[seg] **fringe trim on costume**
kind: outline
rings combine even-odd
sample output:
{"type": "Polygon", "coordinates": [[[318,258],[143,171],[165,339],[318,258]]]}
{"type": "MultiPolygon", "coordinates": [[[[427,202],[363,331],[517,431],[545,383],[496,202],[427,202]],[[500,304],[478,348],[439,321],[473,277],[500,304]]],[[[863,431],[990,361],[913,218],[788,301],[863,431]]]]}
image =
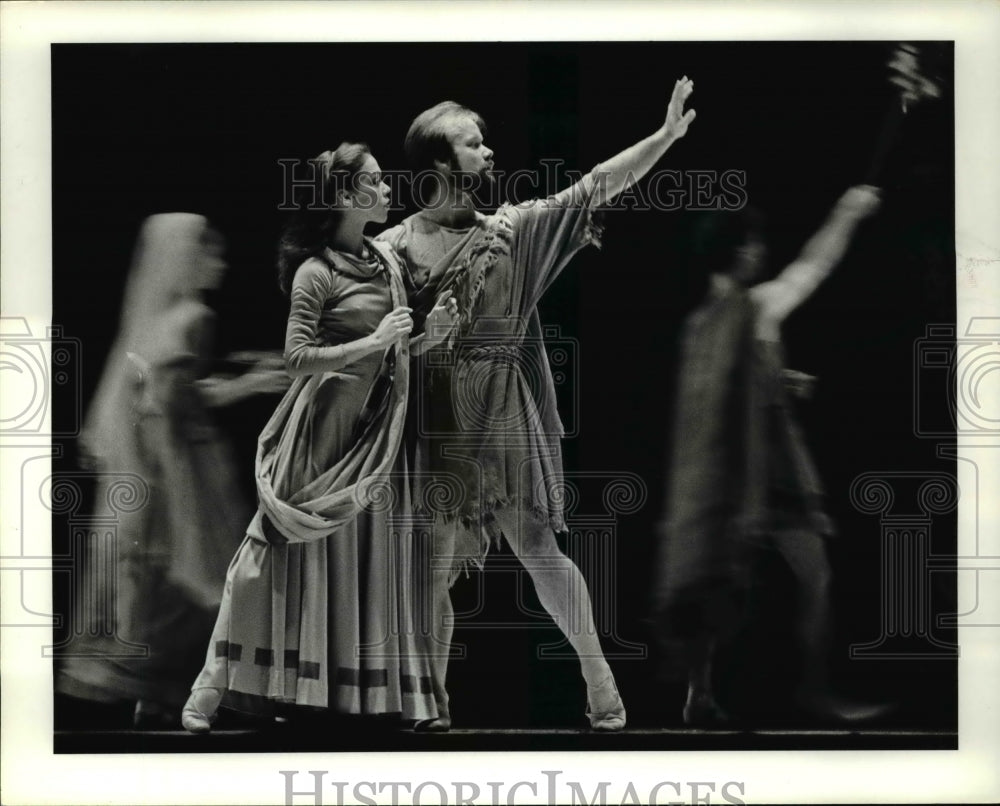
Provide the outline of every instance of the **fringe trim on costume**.
{"type": "Polygon", "coordinates": [[[452,282],[454,293],[459,302],[460,313],[458,326],[453,329],[447,340],[447,348],[453,349],[457,332],[467,331],[484,290],[487,276],[500,256],[509,251],[513,237],[513,229],[508,219],[500,215],[493,217],[491,225],[484,236],[466,252],[454,273],[452,282]],[[476,264],[485,253],[488,257],[481,264],[476,264]]]}
{"type": "Polygon", "coordinates": [[[504,498],[490,498],[477,512],[430,512],[423,504],[414,508],[414,514],[432,515],[443,523],[451,524],[459,521],[466,531],[472,531],[477,528],[481,531],[478,551],[454,557],[448,579],[449,588],[464,574],[467,578],[471,565],[479,570],[483,569],[491,544],[495,544],[499,547],[503,533],[496,527],[495,510],[514,508],[528,513],[538,522],[547,524],[555,533],[564,533],[568,531],[563,515],[552,514],[529,499],[515,496],[504,498]]]}

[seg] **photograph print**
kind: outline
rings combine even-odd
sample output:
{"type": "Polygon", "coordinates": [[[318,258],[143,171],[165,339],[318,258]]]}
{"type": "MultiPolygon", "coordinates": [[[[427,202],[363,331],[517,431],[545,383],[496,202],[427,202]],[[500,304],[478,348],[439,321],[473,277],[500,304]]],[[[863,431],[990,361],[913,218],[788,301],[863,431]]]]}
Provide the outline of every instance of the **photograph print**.
{"type": "MultiPolygon", "coordinates": [[[[938,455],[941,439],[916,433],[913,413],[946,428],[948,397],[931,372],[911,379],[913,344],[948,346],[955,324],[952,51],[949,42],[515,43],[52,45],[54,322],[80,346],[82,417],[58,464],[86,492],[77,511],[53,514],[53,544],[89,566],[62,595],[69,612],[96,597],[107,609],[73,614],[56,643],[57,747],[95,749],[87,732],[141,730],[210,733],[197,748],[297,743],[320,749],[519,747],[506,730],[556,731],[532,742],[563,749],[589,748],[605,734],[641,729],[628,746],[684,748],[690,728],[725,728],[719,747],[755,747],[754,728],[788,728],[788,747],[802,743],[795,729],[851,728],[851,742],[909,745],[955,746],[956,636],[938,617],[955,610],[955,575],[926,573],[931,557],[955,552],[955,458],[938,455]],[[99,522],[78,545],[64,545],[85,508],[99,522]]],[[[76,416],[75,400],[55,398],[55,416],[76,416]]]]}
{"type": "MultiPolygon", "coordinates": [[[[781,758],[866,759],[873,750],[917,762],[972,751],[959,705],[980,690],[967,676],[969,626],[990,626],[988,581],[993,378],[1000,319],[991,315],[989,269],[998,254],[981,228],[964,228],[957,72],[963,54],[955,37],[671,37],[507,36],[496,42],[426,37],[163,37],[54,37],[46,45],[50,148],[51,313],[47,324],[4,307],[5,370],[44,356],[50,420],[5,392],[3,444],[19,478],[18,512],[38,512],[51,530],[51,605],[41,653],[51,675],[45,743],[56,764],[183,770],[190,753],[236,769],[265,757],[272,801],[309,802],[327,775],[330,803],[383,797],[392,777],[486,803],[486,777],[446,783],[448,760],[550,751],[559,758],[502,775],[508,803],[522,783],[538,797],[642,802],[671,794],[698,802],[712,774],[710,802],[754,802],[753,772],[782,782],[781,758]],[[661,790],[642,789],[633,764],[683,758],[674,770],[648,768],[661,790]],[[610,793],[580,769],[612,758],[610,793]],[[372,784],[345,769],[348,758],[386,768],[372,784]]],[[[784,782],[800,803],[816,781],[784,782]]],[[[22,609],[34,603],[22,571],[22,609]]]]}

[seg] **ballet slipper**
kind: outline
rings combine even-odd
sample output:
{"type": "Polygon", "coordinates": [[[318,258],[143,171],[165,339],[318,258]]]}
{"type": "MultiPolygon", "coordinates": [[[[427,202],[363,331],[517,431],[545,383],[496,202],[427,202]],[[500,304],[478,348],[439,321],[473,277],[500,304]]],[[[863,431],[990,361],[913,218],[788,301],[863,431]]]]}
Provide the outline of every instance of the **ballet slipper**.
{"type": "Polygon", "coordinates": [[[201,687],[193,690],[183,708],[181,716],[181,722],[184,729],[191,733],[198,734],[208,733],[216,717],[216,713],[223,695],[223,689],[208,687],[201,687]]]}
{"type": "Polygon", "coordinates": [[[435,718],[418,721],[414,726],[414,732],[448,732],[451,728],[451,719],[448,705],[439,702],[437,705],[439,715],[435,718]]]}
{"type": "Polygon", "coordinates": [[[586,714],[592,730],[602,732],[616,732],[624,729],[626,722],[626,711],[615,683],[613,675],[609,674],[601,683],[595,686],[587,685],[587,709],[586,714]],[[613,702],[610,708],[602,711],[594,711],[593,703],[595,699],[594,694],[601,694],[606,699],[610,699],[613,694],[613,702]]]}

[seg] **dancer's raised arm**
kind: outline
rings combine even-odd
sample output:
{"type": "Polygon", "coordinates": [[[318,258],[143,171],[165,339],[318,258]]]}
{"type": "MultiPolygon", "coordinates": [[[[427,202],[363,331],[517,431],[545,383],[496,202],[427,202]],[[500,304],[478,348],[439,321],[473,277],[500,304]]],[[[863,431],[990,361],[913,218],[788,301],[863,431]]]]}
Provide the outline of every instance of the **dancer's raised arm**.
{"type": "Polygon", "coordinates": [[[694,82],[685,76],[675,83],[667,109],[664,123],[656,132],[622,151],[599,166],[600,178],[598,204],[613,201],[615,197],[633,183],[643,177],[657,162],[674,142],[685,135],[689,125],[697,116],[693,109],[685,111],[683,106],[694,90],[694,82]]]}
{"type": "Polygon", "coordinates": [[[830,274],[844,256],[861,221],[873,215],[881,204],[879,188],[869,185],[858,185],[847,190],[834,206],[824,224],[808,241],[797,258],[774,279],[757,286],[750,291],[761,306],[765,315],[779,322],[805,301],[830,274]]]}

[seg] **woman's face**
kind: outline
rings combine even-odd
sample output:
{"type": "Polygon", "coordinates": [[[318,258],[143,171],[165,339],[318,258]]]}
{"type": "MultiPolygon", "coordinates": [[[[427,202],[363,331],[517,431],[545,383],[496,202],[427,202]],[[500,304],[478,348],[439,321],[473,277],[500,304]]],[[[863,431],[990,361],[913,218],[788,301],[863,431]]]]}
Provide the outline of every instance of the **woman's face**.
{"type": "Polygon", "coordinates": [[[362,216],[365,222],[383,223],[388,219],[390,199],[390,188],[383,180],[380,166],[376,159],[369,153],[361,170],[356,177],[356,189],[348,196],[348,203],[345,213],[350,212],[362,216]]]}

